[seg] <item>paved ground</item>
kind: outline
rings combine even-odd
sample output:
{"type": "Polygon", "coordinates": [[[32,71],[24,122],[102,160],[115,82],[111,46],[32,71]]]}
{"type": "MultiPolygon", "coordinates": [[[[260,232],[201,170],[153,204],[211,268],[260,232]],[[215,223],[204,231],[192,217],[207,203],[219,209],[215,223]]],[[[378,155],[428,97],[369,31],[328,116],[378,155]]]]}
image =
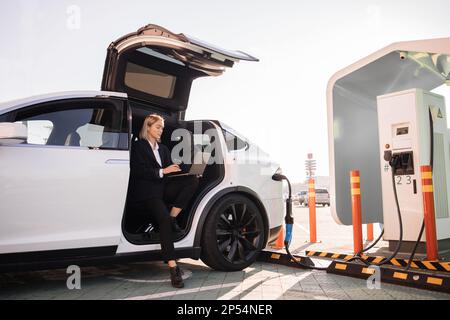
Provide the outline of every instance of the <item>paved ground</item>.
{"type": "MultiPolygon", "coordinates": [[[[331,216],[329,207],[324,207],[320,206],[316,207],[317,233],[317,237],[318,243],[310,243],[309,222],[309,210],[310,209],[294,205],[294,216],[295,220],[294,225],[294,236],[291,247],[295,248],[295,252],[301,252],[305,250],[320,251],[333,252],[352,253],[353,247],[352,237],[353,233],[352,226],[341,226],[335,223],[331,216]]],[[[382,246],[387,246],[387,242],[382,241],[372,249],[371,252],[379,251],[382,246]]],[[[377,223],[374,227],[374,238],[376,239],[381,231],[377,223]]],[[[363,238],[366,239],[366,228],[363,228],[363,238]]]]}
{"type": "MultiPolygon", "coordinates": [[[[85,268],[81,269],[81,290],[68,290],[66,284],[69,275],[63,270],[4,274],[0,275],[0,300],[9,299],[80,299],[84,300],[99,299],[168,299],[195,300],[218,299],[226,300],[297,299],[327,300],[332,299],[344,300],[353,299],[384,299],[388,300],[401,299],[450,299],[450,295],[392,285],[382,284],[380,289],[369,289],[366,281],[329,274],[319,271],[307,271],[264,263],[256,263],[243,271],[230,273],[213,271],[199,261],[184,259],[180,263],[185,272],[186,288],[173,290],[169,282],[167,268],[164,264],[157,262],[85,268]]],[[[291,247],[298,252],[307,249],[337,251],[351,251],[351,228],[338,226],[330,219],[328,208],[318,208],[318,237],[321,243],[311,245],[305,242],[309,237],[307,232],[308,220],[308,209],[295,207],[296,226],[294,230],[295,238],[291,247]]]]}

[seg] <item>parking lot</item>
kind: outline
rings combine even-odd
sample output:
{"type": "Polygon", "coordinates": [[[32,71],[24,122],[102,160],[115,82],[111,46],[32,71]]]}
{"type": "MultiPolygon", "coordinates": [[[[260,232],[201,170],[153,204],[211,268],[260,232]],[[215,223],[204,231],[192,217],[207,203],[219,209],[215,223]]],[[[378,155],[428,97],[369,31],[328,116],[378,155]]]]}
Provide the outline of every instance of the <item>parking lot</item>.
{"type": "MultiPolygon", "coordinates": [[[[30,299],[85,300],[123,299],[138,300],[162,299],[167,300],[205,300],[209,299],[234,300],[279,300],[296,300],[300,299],[311,300],[357,300],[381,299],[385,300],[438,299],[450,299],[450,295],[386,284],[381,284],[380,289],[369,289],[365,280],[351,278],[328,274],[322,271],[309,271],[258,262],[241,272],[220,272],[209,269],[202,262],[184,258],[180,262],[185,274],[185,288],[175,290],[171,287],[166,265],[160,262],[139,263],[81,268],[81,288],[72,290],[67,289],[67,280],[70,275],[64,270],[54,270],[33,272],[0,274],[0,300],[30,299]]],[[[308,244],[308,209],[295,206],[294,211],[295,218],[294,239],[292,243],[292,251],[300,253],[306,249],[344,251],[351,249],[351,227],[337,226],[330,217],[329,208],[317,207],[319,244],[308,244]]]]}

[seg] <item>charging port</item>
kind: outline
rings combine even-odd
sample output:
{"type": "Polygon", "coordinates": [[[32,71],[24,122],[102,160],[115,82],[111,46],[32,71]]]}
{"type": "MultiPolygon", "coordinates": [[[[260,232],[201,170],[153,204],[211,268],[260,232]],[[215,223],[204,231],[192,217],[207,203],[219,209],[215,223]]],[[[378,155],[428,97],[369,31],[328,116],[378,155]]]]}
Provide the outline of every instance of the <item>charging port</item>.
{"type": "Polygon", "coordinates": [[[405,152],[392,154],[392,157],[390,161],[392,167],[394,171],[394,175],[413,175],[414,173],[413,156],[413,151],[408,151],[410,152],[405,152]]]}

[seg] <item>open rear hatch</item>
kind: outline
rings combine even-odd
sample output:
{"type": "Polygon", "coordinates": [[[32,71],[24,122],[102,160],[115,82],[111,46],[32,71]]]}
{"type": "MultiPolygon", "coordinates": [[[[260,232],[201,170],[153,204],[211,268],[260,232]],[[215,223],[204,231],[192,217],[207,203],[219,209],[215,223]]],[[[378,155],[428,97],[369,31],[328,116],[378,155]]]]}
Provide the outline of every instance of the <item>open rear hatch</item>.
{"type": "Polygon", "coordinates": [[[159,26],[150,24],[135,32],[122,37],[109,46],[103,74],[102,90],[109,91],[123,92],[127,93],[130,99],[137,100],[150,103],[170,113],[177,113],[184,112],[187,107],[192,81],[199,77],[221,75],[225,70],[241,60],[252,61],[258,61],[258,59],[240,51],[228,51],[183,34],[175,34],[159,26]]]}

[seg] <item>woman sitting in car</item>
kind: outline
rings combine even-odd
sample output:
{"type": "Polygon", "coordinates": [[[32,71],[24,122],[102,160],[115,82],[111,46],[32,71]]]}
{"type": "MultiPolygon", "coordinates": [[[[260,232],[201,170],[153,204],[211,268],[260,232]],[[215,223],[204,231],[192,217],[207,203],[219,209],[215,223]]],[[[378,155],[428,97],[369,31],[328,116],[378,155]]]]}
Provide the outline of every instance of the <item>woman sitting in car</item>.
{"type": "Polygon", "coordinates": [[[131,172],[130,181],[129,200],[133,206],[140,208],[139,212],[145,212],[152,221],[156,222],[159,226],[161,245],[164,260],[169,262],[172,286],[179,288],[184,287],[181,271],[177,265],[173,241],[173,231],[178,233],[183,230],[178,226],[176,218],[184,208],[188,205],[198,186],[198,180],[196,176],[175,177],[167,179],[167,175],[181,171],[179,166],[172,163],[169,149],[164,145],[159,143],[164,129],[164,120],[160,115],[153,114],[146,117],[137,141],[132,146],[130,165],[131,172]],[[169,210],[167,204],[173,205],[169,210]]]}

